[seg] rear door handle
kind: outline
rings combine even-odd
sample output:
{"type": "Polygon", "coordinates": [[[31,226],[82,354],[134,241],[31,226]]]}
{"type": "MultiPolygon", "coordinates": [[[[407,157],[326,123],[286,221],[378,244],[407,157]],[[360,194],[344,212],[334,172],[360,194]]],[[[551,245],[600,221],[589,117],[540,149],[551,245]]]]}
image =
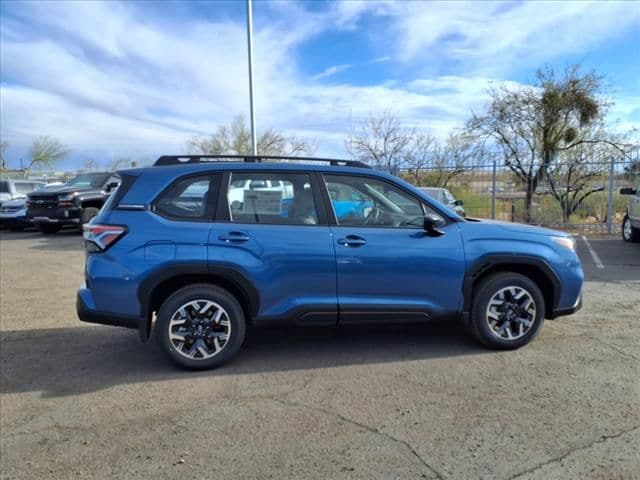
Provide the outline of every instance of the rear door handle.
{"type": "Polygon", "coordinates": [[[366,244],[366,240],[364,238],[354,235],[349,235],[344,238],[338,239],[337,242],[338,244],[349,247],[352,246],[352,247],[361,246],[366,244]]]}
{"type": "Polygon", "coordinates": [[[241,232],[234,231],[223,234],[218,237],[219,240],[229,243],[241,243],[246,242],[250,240],[249,236],[241,232]]]}

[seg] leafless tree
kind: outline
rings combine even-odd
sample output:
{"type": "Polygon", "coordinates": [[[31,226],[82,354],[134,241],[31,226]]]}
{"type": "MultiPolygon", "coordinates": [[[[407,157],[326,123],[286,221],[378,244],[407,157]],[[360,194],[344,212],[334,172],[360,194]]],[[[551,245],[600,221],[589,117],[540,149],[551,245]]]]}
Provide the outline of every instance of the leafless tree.
{"type": "Polygon", "coordinates": [[[382,168],[393,171],[403,166],[415,135],[415,130],[402,126],[401,122],[391,113],[387,111],[377,116],[371,115],[361,122],[358,130],[352,133],[345,143],[346,150],[353,158],[378,168],[382,168]]]}
{"type": "Polygon", "coordinates": [[[432,164],[433,175],[431,181],[438,187],[446,188],[448,184],[451,180],[464,172],[474,160],[478,161],[485,157],[485,153],[482,144],[478,144],[473,137],[463,130],[453,130],[449,134],[446,140],[442,144],[438,143],[435,149],[432,164]]]}
{"type": "Polygon", "coordinates": [[[31,159],[26,168],[25,172],[33,168],[40,168],[51,167],[57,162],[66,156],[70,149],[58,140],[47,136],[42,136],[35,139],[32,143],[30,150],[30,157],[31,159]]]}
{"type": "Polygon", "coordinates": [[[7,141],[4,141],[0,142],[0,169],[5,170],[7,167],[6,154],[9,145],[7,141]]]}
{"type": "Polygon", "coordinates": [[[467,126],[479,139],[490,140],[501,152],[506,164],[526,186],[525,208],[527,222],[532,220],[532,200],[537,187],[560,152],[565,152],[583,144],[612,143],[609,139],[589,136],[593,131],[592,126],[600,122],[610,105],[602,96],[602,78],[593,72],[581,73],[579,66],[575,65],[566,69],[560,78],[550,69],[538,71],[536,84],[518,89],[495,88],[490,91],[491,101],[485,113],[481,115],[473,115],[467,126]]]}
{"type": "MultiPolygon", "coordinates": [[[[229,125],[220,125],[213,135],[206,137],[194,137],[187,141],[187,148],[190,153],[217,155],[233,154],[240,155],[250,155],[252,151],[250,131],[243,116],[236,116],[229,125]]],[[[261,134],[258,139],[257,152],[261,155],[288,156],[311,155],[316,151],[316,146],[305,139],[295,136],[286,136],[276,129],[270,128],[261,134]]]]}

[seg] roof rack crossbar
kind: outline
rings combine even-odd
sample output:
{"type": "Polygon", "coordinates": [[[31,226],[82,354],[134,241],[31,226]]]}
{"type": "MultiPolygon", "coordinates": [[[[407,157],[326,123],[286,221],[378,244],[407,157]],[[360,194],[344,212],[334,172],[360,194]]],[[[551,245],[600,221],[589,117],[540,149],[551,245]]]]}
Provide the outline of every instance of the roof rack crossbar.
{"type": "Polygon", "coordinates": [[[233,161],[248,163],[261,163],[264,161],[289,161],[312,162],[323,162],[328,163],[333,166],[343,166],[365,168],[371,168],[370,166],[360,161],[336,159],[309,157],[280,156],[266,155],[259,155],[255,156],[251,155],[165,155],[158,158],[154,165],[155,166],[173,165],[216,162],[233,161]]]}

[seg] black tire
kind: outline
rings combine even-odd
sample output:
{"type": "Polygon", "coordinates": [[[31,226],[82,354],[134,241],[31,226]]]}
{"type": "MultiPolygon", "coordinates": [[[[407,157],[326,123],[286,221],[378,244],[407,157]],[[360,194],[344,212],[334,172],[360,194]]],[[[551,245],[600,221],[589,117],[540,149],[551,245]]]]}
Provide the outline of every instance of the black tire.
{"type": "MultiPolygon", "coordinates": [[[[545,311],[545,300],[540,288],[529,278],[520,274],[509,272],[503,272],[492,275],[481,281],[474,294],[470,319],[470,327],[473,334],[478,340],[488,348],[505,350],[516,349],[530,342],[537,334],[544,323],[545,311]],[[513,339],[502,338],[492,327],[487,312],[489,303],[496,294],[507,287],[516,287],[525,291],[534,302],[535,314],[531,313],[532,324],[520,337],[513,339]]],[[[509,335],[512,326],[519,327],[519,323],[512,322],[506,322],[509,328],[509,335]]],[[[506,321],[501,320],[496,323],[496,328],[500,328],[506,321]]]]}
{"type": "Polygon", "coordinates": [[[82,209],[81,216],[81,222],[83,225],[90,222],[98,213],[99,212],[99,208],[93,207],[86,207],[82,209]]]}
{"type": "Polygon", "coordinates": [[[631,225],[630,220],[627,213],[623,219],[622,226],[622,237],[625,242],[629,242],[633,243],[640,242],[640,229],[636,228],[631,225]]]}
{"type": "Polygon", "coordinates": [[[60,225],[52,224],[39,224],[37,227],[40,232],[47,235],[57,233],[62,228],[60,225]]]}
{"type": "Polygon", "coordinates": [[[207,284],[193,284],[177,291],[167,298],[157,313],[157,319],[155,327],[155,336],[161,348],[173,362],[183,368],[191,370],[204,370],[214,368],[232,359],[237,353],[243,342],[246,330],[246,323],[244,313],[236,298],[227,291],[219,287],[207,284]],[[225,310],[230,324],[230,333],[224,345],[219,352],[208,358],[190,358],[179,352],[176,346],[172,342],[169,335],[171,319],[181,307],[194,300],[208,300],[217,304],[225,310]]]}

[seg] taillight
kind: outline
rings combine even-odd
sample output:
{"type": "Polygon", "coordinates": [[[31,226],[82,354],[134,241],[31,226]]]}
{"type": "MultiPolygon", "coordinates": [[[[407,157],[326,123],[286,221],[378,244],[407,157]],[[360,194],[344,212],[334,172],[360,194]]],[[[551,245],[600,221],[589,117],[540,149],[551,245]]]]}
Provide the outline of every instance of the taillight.
{"type": "Polygon", "coordinates": [[[85,242],[86,248],[88,252],[100,252],[105,251],[126,233],[126,228],[122,226],[112,225],[90,224],[91,223],[83,225],[83,235],[85,242]]]}

